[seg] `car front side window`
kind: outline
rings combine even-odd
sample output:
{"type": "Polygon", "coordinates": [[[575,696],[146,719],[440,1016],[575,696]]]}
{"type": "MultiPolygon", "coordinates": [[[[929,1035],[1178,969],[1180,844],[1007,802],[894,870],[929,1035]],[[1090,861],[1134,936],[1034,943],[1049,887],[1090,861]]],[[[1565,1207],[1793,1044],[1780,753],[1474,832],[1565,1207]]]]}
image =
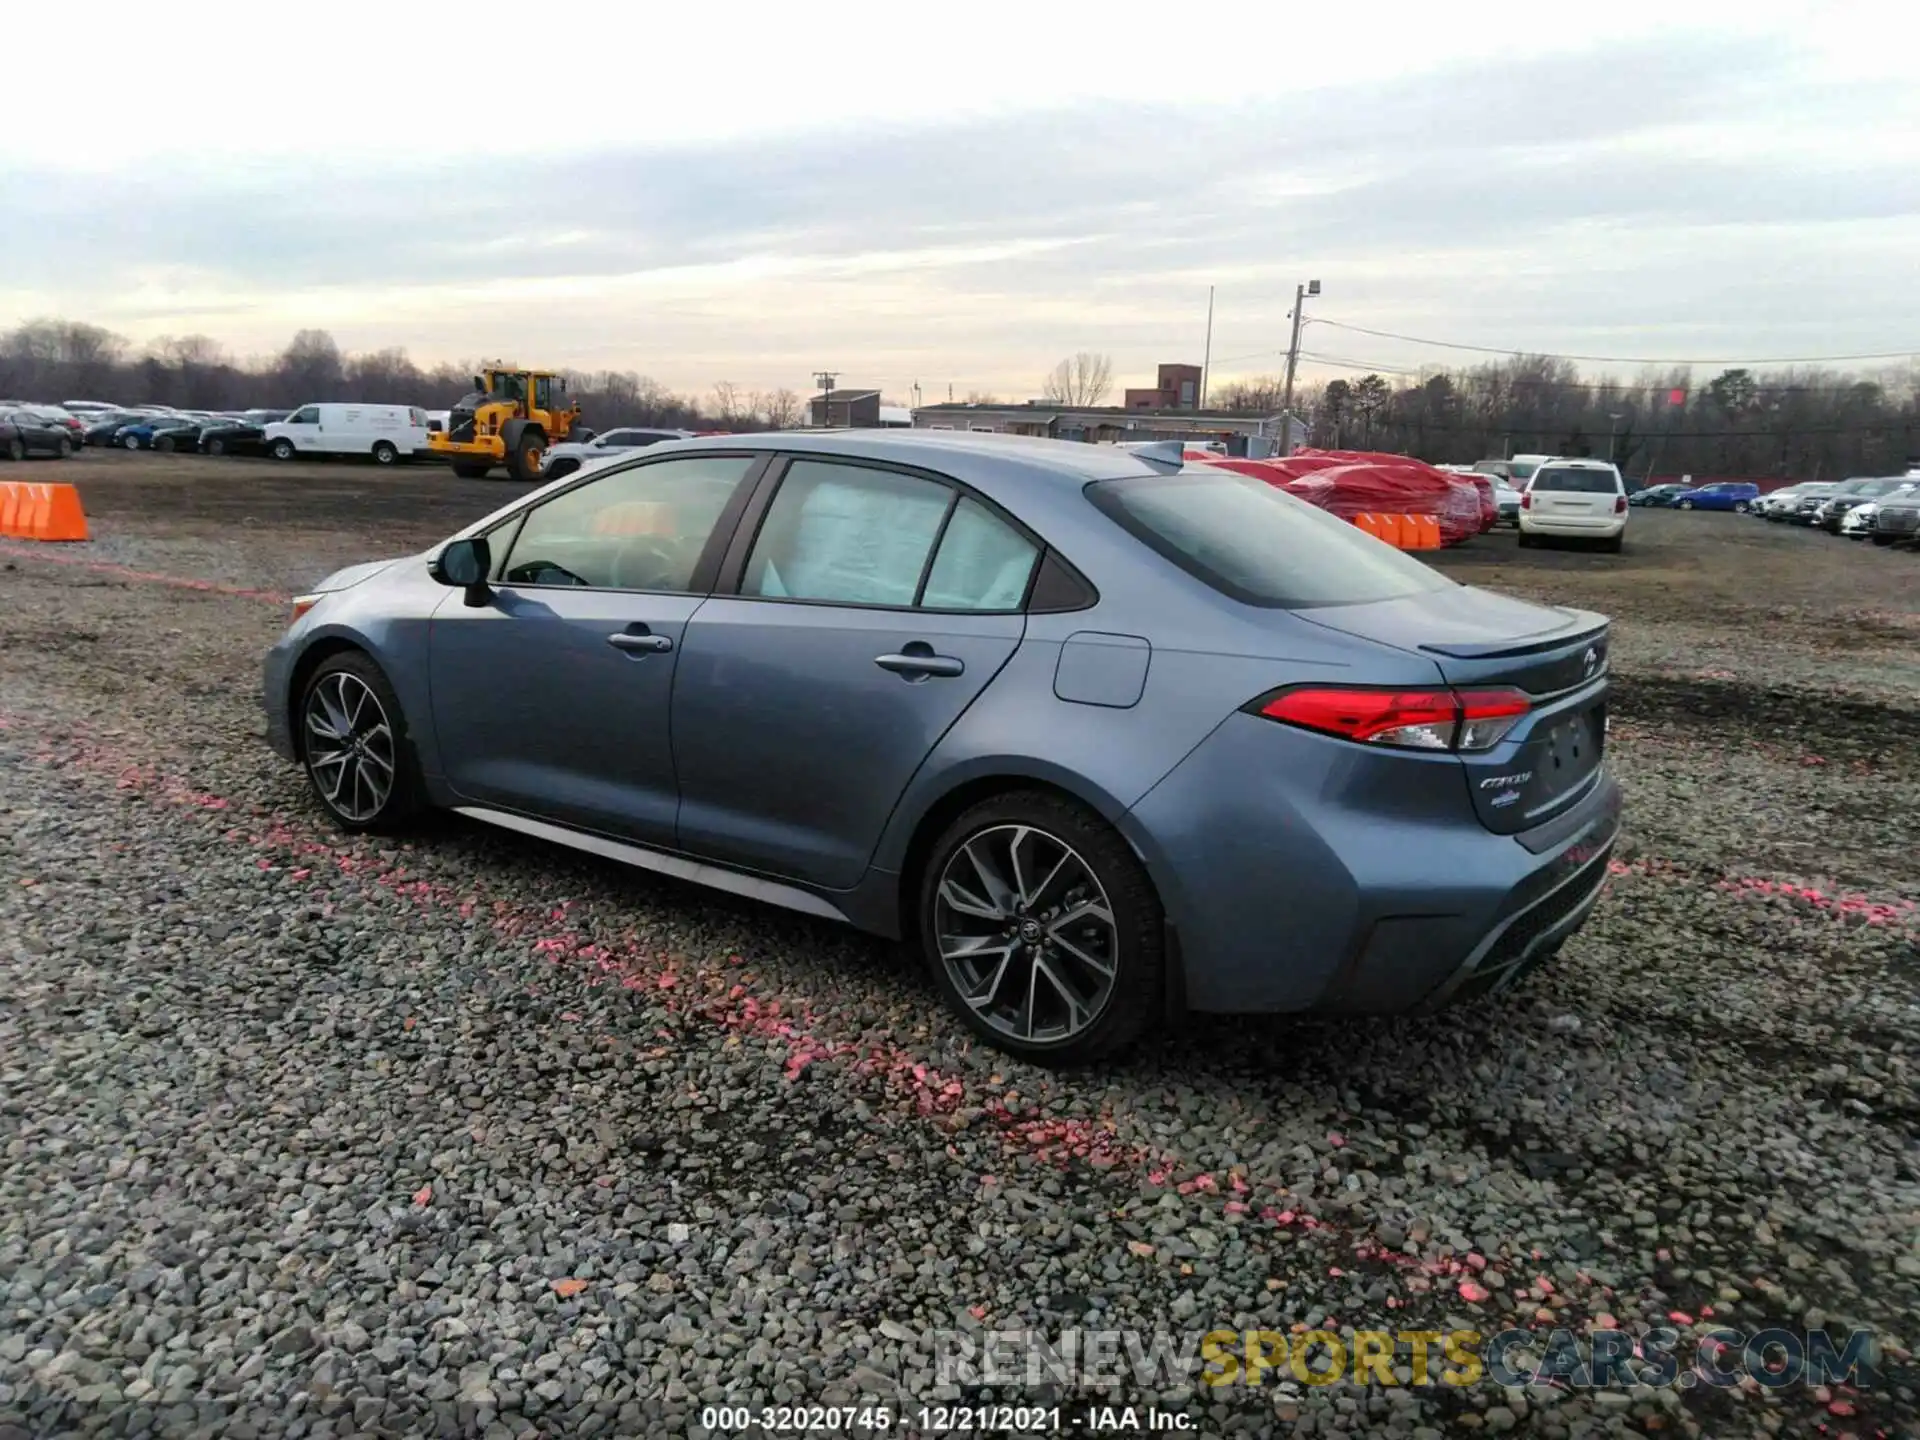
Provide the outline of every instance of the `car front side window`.
{"type": "Polygon", "coordinates": [[[758,457],[751,455],[687,456],[588,480],[527,512],[501,574],[505,584],[687,593],[705,546],[733,494],[758,457]]]}

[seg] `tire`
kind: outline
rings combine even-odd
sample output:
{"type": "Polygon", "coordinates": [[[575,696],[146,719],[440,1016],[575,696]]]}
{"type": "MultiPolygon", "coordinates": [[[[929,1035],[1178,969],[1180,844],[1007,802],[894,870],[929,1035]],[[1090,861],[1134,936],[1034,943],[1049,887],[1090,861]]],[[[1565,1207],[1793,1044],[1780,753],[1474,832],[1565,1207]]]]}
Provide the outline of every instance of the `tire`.
{"type": "Polygon", "coordinates": [[[1601,549],[1606,553],[1621,554],[1624,547],[1624,534],[1612,536],[1602,543],[1601,549]]]}
{"type": "Polygon", "coordinates": [[[1751,503],[1744,500],[1735,501],[1734,507],[1735,513],[1747,514],[1751,507],[1751,503]]]}
{"type": "Polygon", "coordinates": [[[933,844],[918,881],[917,934],[923,956],[948,1006],[974,1033],[1003,1051],[1046,1065],[1079,1065],[1113,1056],[1140,1039],[1164,1006],[1165,943],[1163,910],[1147,874],[1124,840],[1096,815],[1072,800],[1044,791],[1016,791],[979,802],[953,821],[933,844]],[[1020,898],[1024,877],[1042,876],[1032,894],[1020,898]],[[1075,912],[1086,916],[1085,924],[1065,922],[1075,912]]]}
{"type": "Polygon", "coordinates": [[[169,436],[163,435],[155,439],[152,448],[156,451],[164,453],[171,453],[175,447],[173,439],[169,436]]]}
{"type": "Polygon", "coordinates": [[[1522,529],[1518,535],[1518,548],[1535,548],[1537,539],[1533,534],[1522,529]]]}
{"type": "Polygon", "coordinates": [[[138,437],[130,435],[122,437],[121,443],[126,450],[133,451],[140,449],[138,437]]]}
{"type": "Polygon", "coordinates": [[[270,447],[270,453],[273,458],[280,461],[291,461],[295,455],[295,449],[290,440],[282,437],[275,439],[270,447]]]}
{"type": "Polygon", "coordinates": [[[292,722],[302,766],[317,799],[336,826],[350,833],[393,830],[404,824],[422,808],[421,790],[406,723],[396,695],[377,664],[362,651],[343,651],[322,661],[302,684],[292,722]]]}
{"type": "Polygon", "coordinates": [[[207,440],[203,448],[204,452],[211,456],[219,456],[225,454],[225,442],[217,437],[207,440]]]}
{"type": "Polygon", "coordinates": [[[371,453],[374,463],[381,466],[391,466],[396,463],[399,457],[396,447],[389,442],[383,440],[374,444],[371,453]]]}
{"type": "Polygon", "coordinates": [[[1677,508],[1689,511],[1695,509],[1695,504],[1690,500],[1682,500],[1677,503],[1677,508]]]}
{"type": "Polygon", "coordinates": [[[65,436],[60,436],[57,441],[55,453],[58,458],[63,460],[71,457],[72,450],[71,441],[65,436]]]}
{"type": "Polygon", "coordinates": [[[20,437],[16,436],[9,439],[7,446],[7,458],[11,461],[20,462],[26,458],[26,449],[24,443],[20,437]]]}
{"type": "Polygon", "coordinates": [[[569,457],[562,457],[545,466],[541,478],[548,481],[564,477],[579,469],[579,461],[569,457]]]}
{"type": "Polygon", "coordinates": [[[451,467],[456,477],[464,479],[484,479],[493,467],[489,461],[454,461],[451,467]]]}
{"type": "Polygon", "coordinates": [[[545,446],[542,437],[537,433],[517,437],[507,457],[507,466],[509,477],[516,482],[527,483],[538,482],[543,479],[542,464],[545,446]]]}
{"type": "Polygon", "coordinates": [[[1892,536],[1875,533],[1871,537],[1872,543],[1878,547],[1883,547],[1890,546],[1895,542],[1892,536]]]}

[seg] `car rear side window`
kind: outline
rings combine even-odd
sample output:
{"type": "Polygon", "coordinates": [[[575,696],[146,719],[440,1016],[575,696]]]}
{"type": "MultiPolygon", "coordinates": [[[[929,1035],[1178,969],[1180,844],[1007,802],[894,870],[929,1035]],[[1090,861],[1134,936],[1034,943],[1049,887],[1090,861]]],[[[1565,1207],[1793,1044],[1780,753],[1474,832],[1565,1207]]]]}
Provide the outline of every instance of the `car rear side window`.
{"type": "Polygon", "coordinates": [[[1420,562],[1367,535],[1349,523],[1251,477],[1223,472],[1099,481],[1087,488],[1095,505],[1147,545],[1220,592],[1250,604],[1284,608],[1302,608],[1381,601],[1453,587],[1455,583],[1420,562]]]}
{"type": "Polygon", "coordinates": [[[951,610],[1018,611],[1022,606],[1039,552],[1037,545],[976,500],[960,498],[946,527],[919,602],[922,608],[951,610]]]}
{"type": "Polygon", "coordinates": [[[1618,487],[1613,472],[1569,467],[1544,467],[1536,473],[1530,486],[1531,490],[1595,494],[1614,494],[1618,487]]]}
{"type": "Polygon", "coordinates": [[[791,464],[768,511],[740,584],[740,595],[907,608],[915,604],[923,574],[954,497],[952,488],[929,479],[876,468],[798,459],[791,464]]]}

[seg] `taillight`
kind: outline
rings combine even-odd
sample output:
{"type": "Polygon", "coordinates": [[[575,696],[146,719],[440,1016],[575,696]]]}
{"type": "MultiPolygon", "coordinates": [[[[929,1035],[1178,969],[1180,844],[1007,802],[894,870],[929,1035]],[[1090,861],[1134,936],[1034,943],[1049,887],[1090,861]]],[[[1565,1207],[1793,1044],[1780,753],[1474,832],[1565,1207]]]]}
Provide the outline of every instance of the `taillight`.
{"type": "Polygon", "coordinates": [[[1439,751],[1485,751],[1499,742],[1531,708],[1528,696],[1516,690],[1402,690],[1300,686],[1261,699],[1253,707],[1266,718],[1359,742],[1402,748],[1439,751]]]}
{"type": "Polygon", "coordinates": [[[1624,513],[1627,508],[1627,500],[1625,496],[1621,495],[1616,498],[1614,509],[1614,513],[1624,513]]]}
{"type": "Polygon", "coordinates": [[[1520,509],[1531,509],[1531,492],[1522,492],[1520,500],[1520,509]]]}

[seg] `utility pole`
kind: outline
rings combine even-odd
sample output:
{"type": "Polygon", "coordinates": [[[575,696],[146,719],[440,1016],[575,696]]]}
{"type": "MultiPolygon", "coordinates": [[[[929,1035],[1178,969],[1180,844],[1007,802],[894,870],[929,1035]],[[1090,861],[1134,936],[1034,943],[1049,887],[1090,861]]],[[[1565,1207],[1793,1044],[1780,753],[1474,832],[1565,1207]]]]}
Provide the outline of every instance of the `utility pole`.
{"type": "Polygon", "coordinates": [[[1316,279],[1296,287],[1296,301],[1292,311],[1292,330],[1285,375],[1282,412],[1283,431],[1281,452],[1283,456],[1292,453],[1292,402],[1303,318],[1303,302],[1309,295],[1318,296],[1321,290],[1320,282],[1316,279]]]}
{"type": "Polygon", "coordinates": [[[1203,372],[1197,409],[1205,410],[1210,362],[1211,331],[1214,303],[1214,287],[1210,285],[1207,314],[1205,347],[1203,355],[1203,372]]]}
{"type": "Polygon", "coordinates": [[[1624,416],[1623,412],[1612,412],[1609,417],[1610,418],[1608,460],[1610,464],[1614,461],[1616,440],[1616,428],[1618,423],[1624,416]]]}
{"type": "Polygon", "coordinates": [[[814,379],[822,392],[822,412],[821,425],[823,429],[831,426],[831,395],[837,380],[836,373],[820,371],[815,373],[814,379]]]}

